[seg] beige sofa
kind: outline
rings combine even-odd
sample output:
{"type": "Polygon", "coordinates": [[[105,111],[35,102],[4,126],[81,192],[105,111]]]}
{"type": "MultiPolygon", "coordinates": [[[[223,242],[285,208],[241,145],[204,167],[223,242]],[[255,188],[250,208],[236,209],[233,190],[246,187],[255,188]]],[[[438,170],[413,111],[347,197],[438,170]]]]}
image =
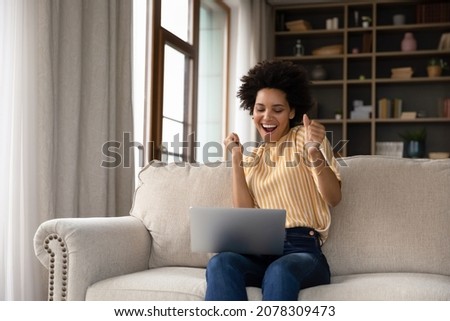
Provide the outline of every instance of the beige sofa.
{"type": "MultiPolygon", "coordinates": [[[[231,168],[225,163],[196,166],[185,164],[172,164],[166,166],[154,161],[139,174],[142,181],[135,194],[134,204],[129,216],[112,218],[90,218],[58,219],[44,222],[35,234],[35,254],[49,272],[49,300],[202,300],[205,292],[205,266],[211,254],[190,253],[188,206],[231,206],[230,186],[231,182],[231,168]]],[[[298,296],[302,300],[450,300],[450,160],[422,160],[400,159],[376,156],[361,156],[341,159],[343,201],[332,211],[332,225],[328,239],[323,248],[331,267],[332,277],[331,284],[301,290],[298,296]]],[[[248,288],[249,300],[261,300],[261,293],[259,288],[248,288]]]]}

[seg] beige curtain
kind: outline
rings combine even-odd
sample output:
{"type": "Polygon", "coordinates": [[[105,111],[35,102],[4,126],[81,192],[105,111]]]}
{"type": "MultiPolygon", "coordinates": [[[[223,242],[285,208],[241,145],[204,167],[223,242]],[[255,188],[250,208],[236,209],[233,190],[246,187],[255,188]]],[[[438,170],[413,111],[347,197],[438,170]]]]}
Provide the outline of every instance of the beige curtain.
{"type": "Polygon", "coordinates": [[[250,10],[252,25],[250,29],[251,35],[250,57],[253,61],[252,65],[253,65],[260,61],[273,56],[271,48],[273,48],[273,24],[271,7],[264,1],[256,0],[252,0],[250,10]]]}
{"type": "Polygon", "coordinates": [[[112,216],[127,215],[131,207],[134,184],[133,151],[130,140],[123,141],[124,132],[132,138],[131,72],[132,0],[1,0],[0,5],[0,41],[2,45],[0,81],[0,143],[3,152],[0,162],[0,300],[45,300],[47,289],[45,272],[33,253],[33,236],[39,224],[48,219],[68,217],[112,216]],[[121,155],[122,162],[113,168],[102,167],[102,162],[111,160],[102,153],[103,144],[116,141],[121,147],[114,155],[121,155]]]}
{"type": "Polygon", "coordinates": [[[40,208],[46,219],[58,217],[116,216],[129,214],[134,180],[132,149],[123,150],[124,142],[124,133],[132,133],[131,72],[132,0],[40,0],[39,26],[40,44],[39,67],[39,81],[41,88],[39,95],[39,107],[41,108],[39,145],[44,147],[39,161],[41,189],[42,194],[40,208]],[[121,143],[122,164],[115,168],[106,168],[101,166],[102,162],[109,159],[102,152],[103,144],[113,141],[121,143]]]}

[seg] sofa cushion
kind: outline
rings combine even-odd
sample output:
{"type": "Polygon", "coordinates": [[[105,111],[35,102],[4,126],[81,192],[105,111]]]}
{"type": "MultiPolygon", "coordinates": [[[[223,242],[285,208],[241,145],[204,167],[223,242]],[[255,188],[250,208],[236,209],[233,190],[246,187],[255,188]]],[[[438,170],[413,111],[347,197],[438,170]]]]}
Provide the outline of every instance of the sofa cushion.
{"type": "Polygon", "coordinates": [[[424,301],[426,300],[435,301],[439,300],[446,301],[450,300],[450,277],[439,275],[419,273],[370,273],[368,274],[357,274],[353,275],[332,277],[331,284],[308,288],[300,291],[299,300],[314,301],[318,300],[327,301],[338,301],[342,300],[355,301],[373,300],[388,301],[424,301]]]}
{"type": "Polygon", "coordinates": [[[450,160],[419,160],[373,156],[358,156],[344,159],[340,167],[343,197],[342,202],[332,210],[332,222],[328,239],[323,248],[333,275],[344,275],[364,273],[401,272],[411,272],[450,275],[450,160]]]}
{"type": "Polygon", "coordinates": [[[152,236],[152,244],[149,263],[150,268],[168,266],[205,267],[212,254],[200,253],[192,253],[190,249],[190,235],[188,211],[190,206],[224,207],[232,207],[231,182],[231,168],[227,162],[204,164],[172,163],[167,165],[157,161],[152,161],[139,174],[140,184],[136,191],[132,208],[130,214],[142,220],[152,236]]]}
{"type": "MultiPolygon", "coordinates": [[[[347,276],[340,276],[332,277],[331,284],[304,289],[299,294],[299,300],[309,301],[374,300],[450,300],[450,277],[439,275],[412,273],[374,273],[372,274],[359,274],[347,276]]],[[[205,272],[203,268],[168,267],[164,268],[157,268],[111,278],[95,283],[87,289],[86,300],[122,301],[130,300],[135,301],[178,301],[203,300],[206,288],[205,272]]],[[[255,301],[262,299],[261,289],[256,287],[247,287],[248,300],[255,301]]]]}
{"type": "Polygon", "coordinates": [[[181,301],[204,300],[206,286],[205,269],[201,268],[175,267],[167,267],[163,268],[156,268],[103,280],[94,284],[87,289],[86,300],[125,301],[173,301],[181,301]]]}
{"type": "MultiPolygon", "coordinates": [[[[91,301],[163,301],[181,301],[204,300],[206,288],[205,269],[201,268],[175,267],[162,267],[115,277],[100,281],[90,286],[87,291],[86,300],[91,301]]],[[[260,288],[254,287],[247,287],[247,293],[249,300],[261,300],[262,296],[260,288]]]]}

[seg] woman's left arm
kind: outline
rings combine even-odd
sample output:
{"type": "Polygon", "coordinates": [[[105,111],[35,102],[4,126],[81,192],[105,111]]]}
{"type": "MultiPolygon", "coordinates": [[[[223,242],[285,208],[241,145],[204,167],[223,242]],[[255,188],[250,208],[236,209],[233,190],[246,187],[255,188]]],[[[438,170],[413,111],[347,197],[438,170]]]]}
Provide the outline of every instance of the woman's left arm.
{"type": "Polygon", "coordinates": [[[337,178],[334,172],[328,164],[322,152],[316,147],[316,151],[308,152],[308,156],[309,160],[313,165],[312,171],[313,171],[317,178],[317,182],[318,188],[323,198],[330,206],[334,206],[338,205],[341,200],[341,189],[340,182],[337,178]]]}
{"type": "Polygon", "coordinates": [[[337,206],[341,200],[341,185],[336,175],[329,165],[324,155],[320,149],[320,145],[325,138],[325,127],[321,124],[315,121],[311,121],[305,114],[303,118],[305,129],[305,145],[308,161],[308,165],[316,176],[318,188],[323,198],[330,206],[337,206]]]}

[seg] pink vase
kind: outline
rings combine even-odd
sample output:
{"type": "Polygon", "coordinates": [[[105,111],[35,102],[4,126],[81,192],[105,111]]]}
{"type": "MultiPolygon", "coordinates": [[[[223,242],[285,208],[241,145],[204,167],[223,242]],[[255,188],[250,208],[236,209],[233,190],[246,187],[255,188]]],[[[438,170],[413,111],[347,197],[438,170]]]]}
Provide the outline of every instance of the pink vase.
{"type": "Polygon", "coordinates": [[[404,37],[401,43],[401,50],[404,51],[415,51],[417,48],[417,43],[415,39],[413,34],[410,32],[406,32],[408,33],[405,33],[404,37]]]}

